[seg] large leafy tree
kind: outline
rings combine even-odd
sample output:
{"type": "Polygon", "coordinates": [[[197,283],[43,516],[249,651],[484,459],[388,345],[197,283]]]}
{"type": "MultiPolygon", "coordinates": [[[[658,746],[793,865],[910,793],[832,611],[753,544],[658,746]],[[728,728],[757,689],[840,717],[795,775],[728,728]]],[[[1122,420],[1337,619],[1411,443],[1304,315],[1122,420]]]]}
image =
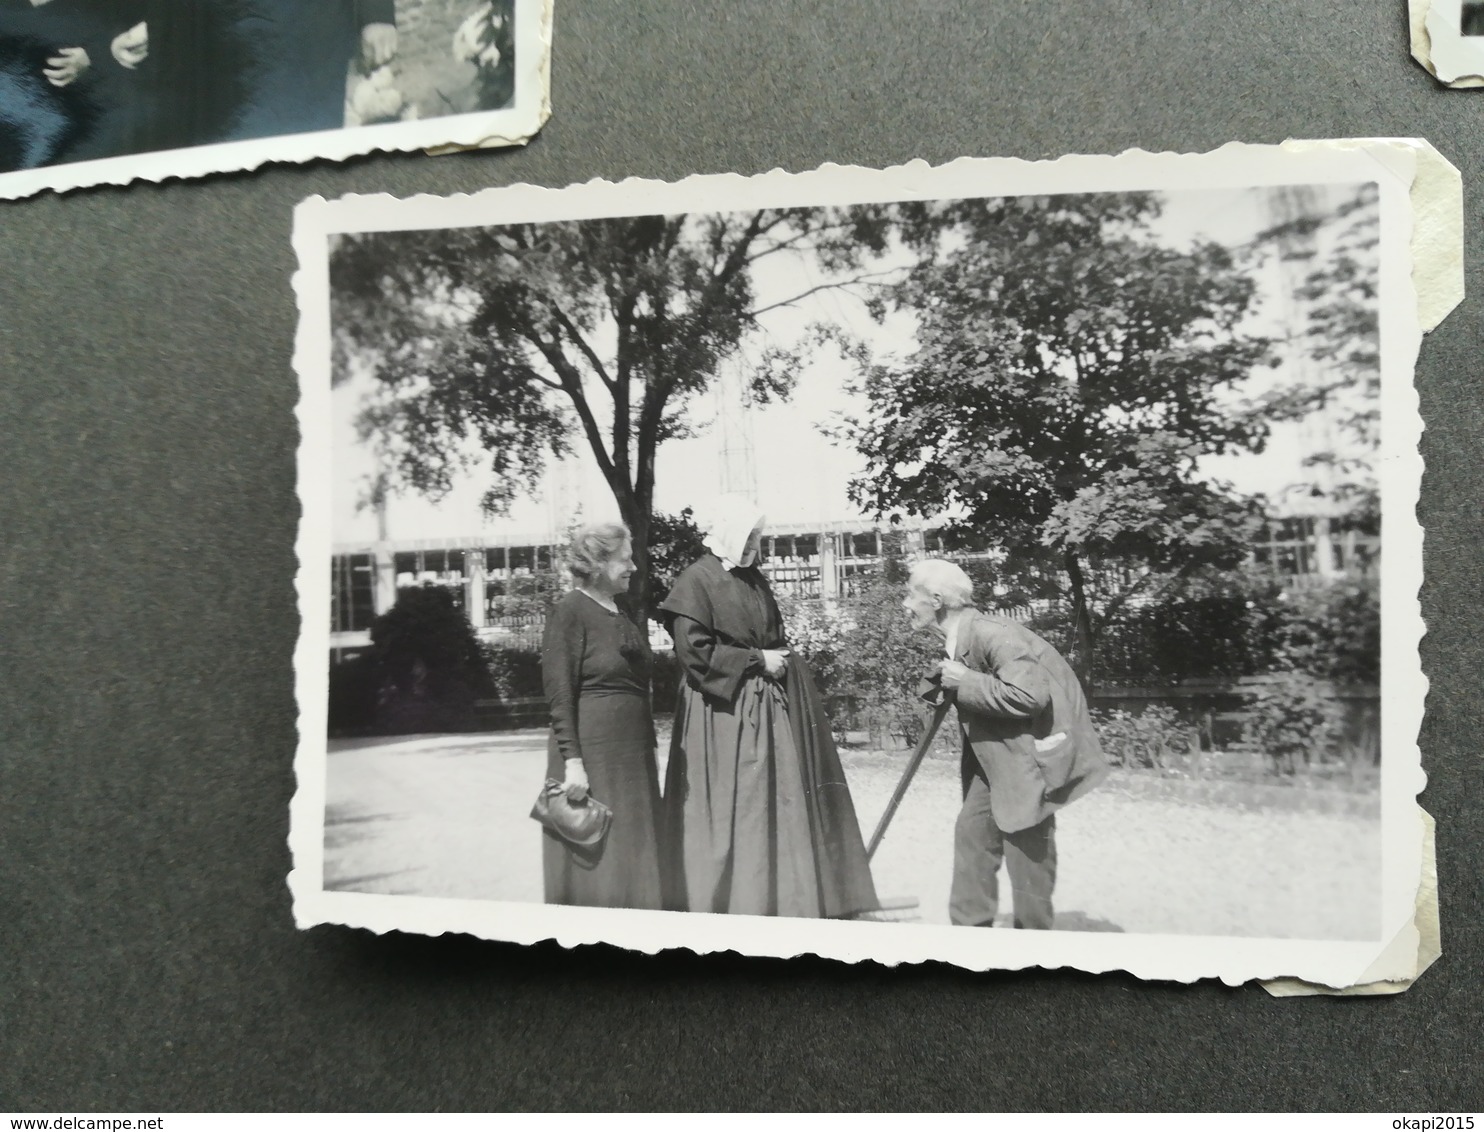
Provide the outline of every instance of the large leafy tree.
{"type": "MultiPolygon", "coordinates": [[[[371,374],[375,389],[360,417],[361,434],[379,448],[388,487],[438,497],[470,470],[487,475],[486,508],[496,514],[537,482],[549,457],[587,448],[634,535],[636,617],[644,618],[650,602],[649,550],[657,449],[666,441],[692,434],[688,407],[759,331],[761,315],[822,289],[864,283],[863,260],[884,248],[888,226],[883,210],[821,208],[696,215],[651,216],[343,236],[331,251],[335,375],[371,374]],[[758,265],[788,258],[820,268],[792,291],[759,293],[758,265]]],[[[758,338],[746,364],[745,389],[757,403],[788,397],[808,343],[777,343],[758,338]]]]}
{"type": "Polygon", "coordinates": [[[1209,565],[1226,566],[1239,561],[1256,514],[1254,503],[1197,476],[1197,461],[1206,454],[1262,449],[1272,417],[1292,411],[1285,393],[1274,393],[1259,404],[1238,402],[1236,388],[1271,358],[1269,341],[1241,331],[1256,289],[1226,247],[1204,242],[1177,248],[1154,237],[1161,202],[1153,194],[1121,193],[977,200],[916,206],[904,212],[904,233],[920,255],[915,269],[878,304],[911,308],[919,319],[916,351],[898,363],[869,368],[859,385],[869,407],[842,430],[867,459],[867,471],[851,486],[854,500],[872,511],[956,516],[960,534],[1009,551],[1009,561],[1040,569],[1069,597],[1076,625],[1077,663],[1089,675],[1100,624],[1136,595],[1209,565]]]}

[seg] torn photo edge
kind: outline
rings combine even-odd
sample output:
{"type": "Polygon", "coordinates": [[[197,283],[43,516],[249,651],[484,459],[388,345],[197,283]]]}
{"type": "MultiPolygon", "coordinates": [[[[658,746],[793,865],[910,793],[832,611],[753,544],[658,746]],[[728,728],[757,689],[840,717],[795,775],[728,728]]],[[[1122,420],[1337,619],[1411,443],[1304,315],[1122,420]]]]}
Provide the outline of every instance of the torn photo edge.
{"type": "Polygon", "coordinates": [[[1285,979],[1327,989],[1411,979],[1419,968],[1418,894],[1425,871],[1422,812],[1416,800],[1425,783],[1417,741],[1426,687],[1419,660],[1422,531],[1415,516],[1423,464],[1418,449],[1422,426],[1412,376],[1422,333],[1447,313],[1438,285],[1421,293],[1414,277],[1432,279],[1431,258],[1458,254],[1433,223],[1439,208],[1414,196],[1429,146],[1412,140],[1362,139],[1256,146],[1233,143],[1206,154],[1128,152],[1115,156],[1070,156],[1046,162],[965,158],[934,168],[921,161],[880,171],[827,165],[810,172],[695,176],[679,182],[599,181],[557,189],[520,185],[452,198],[369,196],[306,200],[295,212],[294,243],[299,265],[294,281],[301,316],[294,359],[300,382],[298,487],[302,510],[297,547],[301,632],[295,656],[300,735],[289,841],[294,863],[289,879],[297,925],[340,924],[379,932],[456,933],[519,943],[553,940],[566,947],[600,942],[653,954],[672,948],[776,957],[810,954],[846,962],[910,963],[938,961],[977,971],[1069,967],[1092,973],[1124,971],[1143,979],[1178,981],[1217,978],[1229,984],[1285,979]],[[1379,473],[1387,535],[1382,547],[1383,695],[1381,794],[1381,932],[1370,942],[1068,932],[970,931],[949,927],[602,909],[325,891],[323,884],[329,600],[323,569],[330,554],[329,400],[330,326],[328,239],[332,234],[767,207],[1374,180],[1380,191],[1381,241],[1382,446],[1379,473]]]}
{"type": "Polygon", "coordinates": [[[158,183],[173,179],[196,179],[215,174],[248,172],[271,163],[302,163],[320,159],[339,161],[379,152],[423,152],[433,156],[479,149],[525,145],[551,116],[550,89],[553,0],[515,0],[516,70],[514,98],[507,108],[406,121],[273,136],[52,165],[0,173],[0,201],[22,199],[49,190],[60,192],[97,186],[120,186],[139,181],[158,183]]]}
{"type": "Polygon", "coordinates": [[[1408,0],[1410,52],[1415,61],[1442,84],[1459,89],[1484,87],[1484,36],[1466,36],[1462,34],[1462,6],[1465,0],[1408,0]]]}

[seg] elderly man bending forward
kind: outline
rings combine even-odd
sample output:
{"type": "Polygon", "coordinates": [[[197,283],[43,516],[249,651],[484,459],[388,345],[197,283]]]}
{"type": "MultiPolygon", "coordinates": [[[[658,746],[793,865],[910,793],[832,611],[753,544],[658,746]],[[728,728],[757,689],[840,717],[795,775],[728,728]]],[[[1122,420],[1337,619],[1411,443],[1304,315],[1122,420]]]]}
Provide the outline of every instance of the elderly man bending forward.
{"type": "Polygon", "coordinates": [[[1051,929],[1053,925],[1052,893],[1056,877],[1055,812],[1102,782],[1108,771],[1081,686],[1065,659],[1044,640],[1016,622],[979,611],[972,606],[972,582],[958,566],[944,560],[924,560],[913,567],[904,606],[916,628],[933,630],[944,637],[946,657],[924,685],[923,697],[937,704],[945,697],[956,705],[962,740],[963,805],[956,822],[950,918],[955,925],[992,926],[998,909],[997,875],[1001,862],[1006,862],[1012,887],[1015,928],[1051,929]]]}

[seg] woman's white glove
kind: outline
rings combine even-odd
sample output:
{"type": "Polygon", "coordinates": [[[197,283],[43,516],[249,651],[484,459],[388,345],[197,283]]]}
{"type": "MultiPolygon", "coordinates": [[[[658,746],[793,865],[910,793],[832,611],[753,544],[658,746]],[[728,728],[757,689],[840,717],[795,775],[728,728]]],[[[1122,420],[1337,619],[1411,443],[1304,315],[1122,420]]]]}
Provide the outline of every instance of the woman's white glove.
{"type": "Polygon", "coordinates": [[[579,758],[565,760],[565,775],[563,786],[569,799],[573,802],[578,803],[585,801],[588,796],[590,787],[588,778],[583,761],[579,758]]]}
{"type": "Polygon", "coordinates": [[[776,679],[781,678],[786,672],[789,656],[789,651],[785,649],[779,650],[765,650],[760,650],[766,672],[769,677],[776,679]]]}

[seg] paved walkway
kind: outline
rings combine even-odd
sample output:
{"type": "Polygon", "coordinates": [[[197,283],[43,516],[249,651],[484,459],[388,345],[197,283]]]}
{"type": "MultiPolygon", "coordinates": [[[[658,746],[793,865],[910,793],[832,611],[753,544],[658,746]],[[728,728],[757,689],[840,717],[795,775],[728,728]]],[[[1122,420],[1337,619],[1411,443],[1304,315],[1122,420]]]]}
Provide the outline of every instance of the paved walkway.
{"type": "MultiPolygon", "coordinates": [[[[1256,809],[1133,796],[1114,783],[1075,803],[1059,816],[1058,927],[1069,929],[1327,939],[1369,938],[1375,934],[1380,851],[1376,818],[1278,809],[1256,809]]],[[[326,834],[326,886],[333,889],[526,902],[541,901],[540,828],[527,816],[545,770],[545,732],[428,736],[335,742],[330,745],[326,834]]],[[[931,758],[924,763],[872,864],[882,897],[916,897],[921,922],[946,923],[953,822],[960,796],[955,762],[931,758]]],[[[868,838],[900,774],[905,756],[847,753],[844,758],[863,833],[868,838]]]]}

